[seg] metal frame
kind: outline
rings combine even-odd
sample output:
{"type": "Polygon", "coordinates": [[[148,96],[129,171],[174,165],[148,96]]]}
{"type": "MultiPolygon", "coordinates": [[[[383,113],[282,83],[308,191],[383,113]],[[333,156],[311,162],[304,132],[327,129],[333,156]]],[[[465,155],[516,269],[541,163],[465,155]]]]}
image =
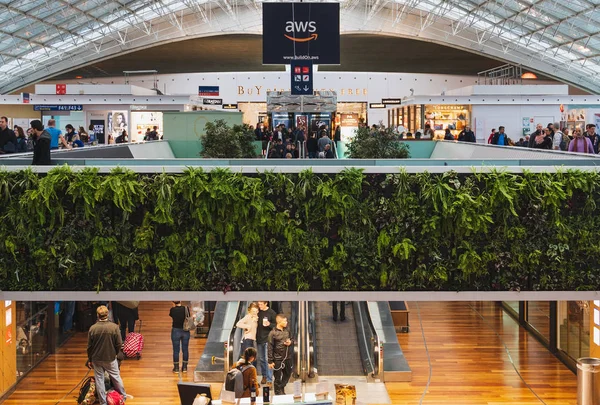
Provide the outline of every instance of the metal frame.
{"type": "MultiPolygon", "coordinates": [[[[261,17],[260,0],[74,0],[1,0],[0,8],[0,92],[7,93],[63,72],[125,53],[163,43],[205,36],[239,33],[261,34],[261,17]]],[[[596,0],[576,0],[565,2],[554,0],[343,0],[341,4],[341,33],[371,33],[413,38],[444,44],[525,67],[592,92],[600,92],[600,11],[596,0]]]]}

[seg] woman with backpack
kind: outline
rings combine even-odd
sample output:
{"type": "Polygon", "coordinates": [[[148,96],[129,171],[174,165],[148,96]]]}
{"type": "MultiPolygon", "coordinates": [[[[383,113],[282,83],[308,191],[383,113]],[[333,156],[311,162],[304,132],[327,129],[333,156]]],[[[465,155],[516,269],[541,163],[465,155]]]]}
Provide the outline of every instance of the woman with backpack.
{"type": "Polygon", "coordinates": [[[259,387],[256,368],[251,364],[256,361],[257,351],[252,347],[248,347],[244,352],[242,357],[232,368],[232,370],[236,368],[242,372],[243,380],[243,385],[244,391],[240,398],[247,398],[251,397],[251,387],[254,386],[256,394],[258,397],[259,387]]]}

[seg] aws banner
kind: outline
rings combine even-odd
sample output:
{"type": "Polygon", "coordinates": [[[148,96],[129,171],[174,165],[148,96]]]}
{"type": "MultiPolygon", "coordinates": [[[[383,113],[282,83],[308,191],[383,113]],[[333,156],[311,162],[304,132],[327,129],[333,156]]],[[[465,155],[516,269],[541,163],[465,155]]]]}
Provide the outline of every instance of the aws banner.
{"type": "Polygon", "coordinates": [[[290,64],[290,60],[310,60],[315,64],[324,64],[335,65],[340,64],[340,30],[339,3],[263,3],[263,64],[290,64]]]}

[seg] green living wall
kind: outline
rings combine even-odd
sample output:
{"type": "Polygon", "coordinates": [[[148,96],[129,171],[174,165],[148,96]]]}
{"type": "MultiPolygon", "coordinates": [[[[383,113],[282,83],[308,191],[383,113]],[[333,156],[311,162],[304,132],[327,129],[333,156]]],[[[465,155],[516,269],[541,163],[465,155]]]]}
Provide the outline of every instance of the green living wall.
{"type": "Polygon", "coordinates": [[[335,175],[263,173],[248,176],[219,169],[208,173],[193,167],[181,174],[140,174],[118,169],[104,176],[91,167],[76,173],[65,167],[58,167],[42,177],[30,171],[0,173],[0,290],[10,290],[352,290],[599,290],[600,220],[600,176],[594,172],[570,172],[518,175],[500,172],[485,174],[422,174],[366,175],[352,168],[335,175]]]}

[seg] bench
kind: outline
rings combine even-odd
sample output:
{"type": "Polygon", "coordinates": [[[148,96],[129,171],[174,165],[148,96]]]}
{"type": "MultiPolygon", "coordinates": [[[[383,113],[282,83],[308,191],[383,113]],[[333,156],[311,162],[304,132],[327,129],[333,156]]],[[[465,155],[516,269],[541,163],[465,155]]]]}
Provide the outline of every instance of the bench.
{"type": "Polygon", "coordinates": [[[395,329],[397,333],[409,333],[409,309],[407,303],[404,301],[390,301],[389,304],[391,312],[393,322],[395,329]]]}

